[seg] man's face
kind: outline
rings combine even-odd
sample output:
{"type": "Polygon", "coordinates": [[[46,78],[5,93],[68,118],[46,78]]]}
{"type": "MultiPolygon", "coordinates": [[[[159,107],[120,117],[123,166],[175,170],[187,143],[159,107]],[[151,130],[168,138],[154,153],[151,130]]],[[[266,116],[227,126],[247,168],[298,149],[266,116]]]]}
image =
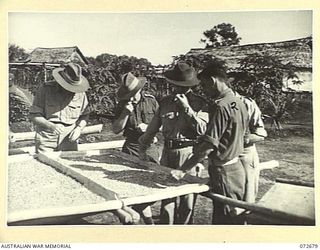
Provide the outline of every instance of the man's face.
{"type": "Polygon", "coordinates": [[[189,87],[177,86],[175,84],[174,88],[174,92],[178,94],[185,94],[190,88],[189,87]]]}

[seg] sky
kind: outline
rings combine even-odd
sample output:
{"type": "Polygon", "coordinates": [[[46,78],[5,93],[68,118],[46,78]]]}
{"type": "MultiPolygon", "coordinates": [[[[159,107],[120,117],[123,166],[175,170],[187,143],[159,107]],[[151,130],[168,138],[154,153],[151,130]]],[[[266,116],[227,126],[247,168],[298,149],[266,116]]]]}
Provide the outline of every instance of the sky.
{"type": "Polygon", "coordinates": [[[61,47],[78,46],[85,56],[95,56],[104,53],[133,56],[141,58],[147,58],[153,65],[172,63],[172,56],[186,53],[192,48],[203,48],[204,44],[199,42],[203,36],[203,32],[223,22],[232,24],[241,38],[240,44],[247,44],[283,41],[306,37],[312,35],[312,11],[308,10],[300,11],[267,11],[227,12],[158,12],[150,13],[146,12],[128,13],[75,13],[13,12],[9,13],[9,24],[8,31],[10,44],[16,44],[29,52],[38,47],[61,47]]]}

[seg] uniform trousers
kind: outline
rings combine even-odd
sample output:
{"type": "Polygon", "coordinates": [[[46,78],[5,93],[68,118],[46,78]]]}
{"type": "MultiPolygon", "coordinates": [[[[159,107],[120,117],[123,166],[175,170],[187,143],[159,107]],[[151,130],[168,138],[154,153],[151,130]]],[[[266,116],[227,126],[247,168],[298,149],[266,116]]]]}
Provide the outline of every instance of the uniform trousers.
{"type": "MultiPolygon", "coordinates": [[[[238,161],[232,164],[223,166],[215,166],[210,163],[209,167],[210,185],[214,193],[216,193],[237,200],[243,200],[244,198],[246,177],[245,175],[245,171],[239,159],[238,161]]],[[[233,216],[236,212],[234,208],[230,206],[215,200],[213,203],[213,211],[212,224],[218,224],[222,225],[233,224],[238,224],[233,216]]]]}
{"type": "MultiPolygon", "coordinates": [[[[166,199],[161,202],[160,219],[160,224],[193,224],[193,214],[196,198],[196,194],[189,194],[178,197],[180,201],[178,206],[177,198],[166,199]]],[[[170,168],[176,169],[181,166],[182,166],[185,161],[191,156],[192,151],[192,147],[187,147],[179,149],[169,149],[166,147],[164,147],[161,158],[160,162],[161,164],[170,168]]]]}
{"type": "Polygon", "coordinates": [[[244,148],[244,152],[241,156],[240,154],[240,159],[243,165],[246,172],[246,181],[245,196],[244,200],[251,203],[254,203],[255,201],[256,196],[258,192],[259,178],[260,172],[258,168],[259,163],[259,159],[257,151],[255,145],[244,148]]]}
{"type": "Polygon", "coordinates": [[[77,141],[70,141],[68,137],[69,135],[73,130],[76,126],[76,124],[68,125],[66,125],[59,123],[59,125],[63,130],[63,132],[59,135],[45,129],[38,128],[36,132],[35,139],[35,143],[36,151],[37,153],[41,152],[62,151],[75,151],[79,148],[78,147],[77,141]]]}

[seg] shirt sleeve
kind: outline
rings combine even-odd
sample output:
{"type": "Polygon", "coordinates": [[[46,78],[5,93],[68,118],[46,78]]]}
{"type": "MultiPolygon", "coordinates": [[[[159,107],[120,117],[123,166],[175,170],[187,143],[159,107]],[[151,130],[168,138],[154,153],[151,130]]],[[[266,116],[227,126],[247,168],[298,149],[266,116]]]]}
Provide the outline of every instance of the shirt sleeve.
{"type": "Polygon", "coordinates": [[[118,119],[122,112],[124,108],[125,103],[120,101],[116,106],[114,112],[114,119],[118,119]]]}
{"type": "Polygon", "coordinates": [[[81,111],[81,115],[89,115],[91,112],[90,105],[89,107],[88,99],[86,93],[84,93],[83,103],[82,104],[81,111]]]}
{"type": "Polygon", "coordinates": [[[219,107],[215,109],[215,111],[210,119],[205,135],[199,137],[199,142],[205,141],[211,144],[213,148],[214,148],[218,149],[220,142],[220,140],[223,135],[223,134],[227,127],[228,121],[228,113],[224,112],[222,108],[219,107]]]}
{"type": "Polygon", "coordinates": [[[259,136],[266,137],[267,135],[267,133],[264,127],[264,124],[262,119],[262,115],[261,111],[255,101],[252,101],[252,112],[249,123],[249,126],[251,133],[256,134],[259,136]]]}
{"type": "Polygon", "coordinates": [[[155,113],[151,121],[148,125],[146,132],[139,138],[139,144],[142,145],[147,146],[151,144],[155,135],[156,135],[162,125],[160,115],[160,108],[158,108],[155,113]]]}
{"type": "Polygon", "coordinates": [[[35,97],[34,98],[33,103],[30,108],[30,114],[39,114],[43,116],[45,116],[45,99],[46,97],[45,88],[43,84],[42,86],[40,86],[36,93],[35,97]]]}

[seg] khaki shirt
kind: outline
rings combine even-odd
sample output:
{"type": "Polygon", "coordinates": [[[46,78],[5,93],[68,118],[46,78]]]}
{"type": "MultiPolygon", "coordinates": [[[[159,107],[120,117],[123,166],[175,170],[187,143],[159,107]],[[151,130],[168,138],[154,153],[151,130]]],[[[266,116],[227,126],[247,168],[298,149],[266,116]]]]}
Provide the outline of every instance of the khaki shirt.
{"type": "Polygon", "coordinates": [[[212,164],[216,165],[223,164],[239,156],[244,151],[244,137],[249,123],[247,110],[243,102],[239,98],[235,96],[231,89],[226,89],[210,108],[209,117],[209,123],[205,135],[198,139],[211,143],[213,148],[216,149],[208,156],[212,164]]]}
{"type": "Polygon", "coordinates": [[[36,94],[34,99],[33,104],[30,108],[30,114],[39,114],[51,122],[60,123],[67,125],[71,125],[76,123],[80,116],[88,113],[87,106],[88,108],[88,101],[85,92],[79,93],[73,93],[66,91],[62,91],[59,85],[55,81],[51,81],[44,84],[39,88],[36,94]]]}
{"type": "Polygon", "coordinates": [[[267,135],[267,133],[264,127],[264,124],[262,118],[262,114],[260,109],[254,100],[250,98],[242,96],[239,96],[240,98],[244,103],[247,109],[249,117],[249,127],[250,133],[255,134],[262,137],[266,137],[267,135]]]}
{"type": "Polygon", "coordinates": [[[204,111],[207,106],[205,99],[192,93],[191,91],[186,94],[190,107],[193,109],[194,113],[193,115],[183,112],[179,106],[175,102],[175,95],[171,95],[166,97],[161,100],[159,109],[156,112],[145,133],[138,141],[142,144],[147,145],[151,143],[153,138],[162,126],[162,132],[165,140],[172,139],[181,139],[185,138],[190,139],[195,139],[199,136],[204,134],[206,130],[206,115],[204,111]]]}

